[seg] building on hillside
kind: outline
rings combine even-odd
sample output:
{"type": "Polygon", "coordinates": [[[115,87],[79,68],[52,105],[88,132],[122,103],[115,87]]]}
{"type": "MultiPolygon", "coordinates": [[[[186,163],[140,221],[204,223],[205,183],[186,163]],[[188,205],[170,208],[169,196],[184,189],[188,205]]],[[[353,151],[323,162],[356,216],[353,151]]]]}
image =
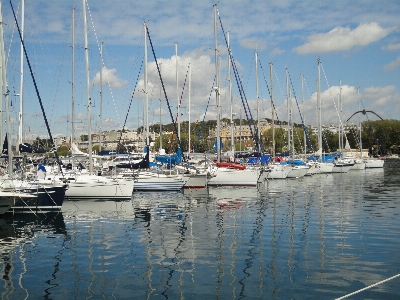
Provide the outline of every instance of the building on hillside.
{"type": "Polygon", "coordinates": [[[343,157],[349,157],[358,158],[368,158],[369,156],[369,150],[367,149],[362,149],[361,156],[361,157],[360,156],[360,150],[358,149],[343,149],[343,157]]]}
{"type": "MultiPolygon", "coordinates": [[[[245,143],[252,142],[253,138],[252,134],[256,134],[252,126],[252,131],[248,125],[235,125],[234,128],[234,138],[236,143],[241,141],[245,143]]],[[[220,136],[223,143],[226,144],[231,140],[231,126],[226,124],[222,124],[220,130],[220,136]]],[[[264,124],[260,124],[260,135],[262,136],[265,132],[271,128],[271,124],[265,122],[264,124]]],[[[209,138],[215,140],[217,136],[217,127],[209,130],[209,138]]],[[[286,131],[288,130],[288,125],[275,125],[275,128],[281,128],[286,131]]]]}
{"type": "MultiPolygon", "coordinates": [[[[143,133],[139,133],[136,131],[130,131],[128,130],[121,132],[121,130],[112,130],[108,131],[103,131],[101,134],[101,139],[102,147],[108,150],[112,150],[116,149],[119,142],[127,147],[135,149],[138,151],[142,151],[146,143],[145,138],[143,133]]],[[[100,141],[100,134],[94,133],[92,136],[92,145],[98,145],[100,141]]],[[[83,150],[87,150],[88,146],[88,141],[80,141],[77,143],[79,148],[83,150]]],[[[154,132],[150,132],[149,137],[150,141],[154,141],[155,139],[159,137],[159,134],[154,132]]]]}
{"type": "MultiPolygon", "coordinates": [[[[327,125],[322,125],[322,132],[326,130],[327,130],[335,134],[339,132],[339,125],[337,124],[329,124],[327,125]]],[[[346,135],[351,129],[357,129],[357,125],[356,125],[353,123],[347,123],[343,125],[343,131],[346,135]]],[[[317,135],[318,135],[318,127],[316,126],[312,126],[311,128],[312,134],[317,135]]]]}

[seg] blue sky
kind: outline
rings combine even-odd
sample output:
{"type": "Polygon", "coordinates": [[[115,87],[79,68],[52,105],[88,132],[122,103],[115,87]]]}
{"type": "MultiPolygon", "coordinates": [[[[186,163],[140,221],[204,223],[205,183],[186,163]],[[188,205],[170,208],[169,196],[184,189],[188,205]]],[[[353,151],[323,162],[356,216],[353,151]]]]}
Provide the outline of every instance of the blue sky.
{"type": "MultiPolygon", "coordinates": [[[[399,119],[400,61],[400,3],[395,1],[218,1],[218,10],[225,32],[229,31],[231,48],[253,117],[256,117],[256,77],[254,52],[258,54],[260,116],[271,118],[271,108],[267,85],[270,86],[269,63],[273,63],[274,98],[279,120],[287,121],[286,100],[286,80],[285,69],[288,68],[297,102],[302,103],[301,73],[304,75],[304,104],[299,106],[307,124],[317,124],[316,102],[317,58],[321,59],[322,118],[324,123],[339,123],[337,108],[340,81],[342,100],[341,118],[342,123],[356,111],[361,100],[361,108],[374,111],[384,119],[399,119]]],[[[99,85],[99,45],[103,41],[103,104],[102,129],[107,130],[122,128],[133,92],[134,96],[127,121],[127,128],[133,130],[143,124],[143,67],[140,73],[144,50],[143,21],[147,23],[173,114],[175,115],[178,98],[182,93],[181,120],[188,120],[188,81],[186,77],[189,62],[191,66],[191,91],[190,120],[203,120],[215,73],[214,54],[213,1],[101,1],[87,0],[89,52],[89,63],[92,105],[92,132],[98,131],[100,106],[99,85]],[[175,41],[178,43],[178,92],[176,86],[175,41]],[[138,87],[133,90],[139,77],[138,87]],[[182,94],[185,78],[185,89],[182,94]]],[[[71,135],[71,80],[72,76],[71,43],[71,9],[75,8],[75,135],[87,132],[87,120],[82,0],[58,1],[25,0],[25,37],[26,47],[53,135],[71,135]]],[[[7,74],[12,103],[11,112],[13,135],[18,133],[19,90],[20,82],[20,46],[9,1],[2,1],[7,59],[7,74]]],[[[24,71],[23,113],[24,119],[23,134],[27,139],[45,135],[46,131],[33,85],[25,62],[24,71]]],[[[160,84],[150,46],[148,44],[149,123],[158,123],[160,116],[160,84]]],[[[227,52],[221,28],[218,23],[218,48],[221,58],[221,92],[222,116],[228,117],[229,109],[227,67],[227,52]]],[[[234,112],[240,116],[241,102],[236,82],[233,81],[234,112]]],[[[215,95],[213,93],[205,119],[215,119],[215,95]]],[[[166,101],[162,100],[161,114],[163,123],[171,123],[166,101]]],[[[292,96],[294,122],[300,122],[299,113],[292,96]]],[[[11,0],[20,20],[20,1],[11,0]]],[[[370,120],[377,120],[371,114],[370,120]]]]}

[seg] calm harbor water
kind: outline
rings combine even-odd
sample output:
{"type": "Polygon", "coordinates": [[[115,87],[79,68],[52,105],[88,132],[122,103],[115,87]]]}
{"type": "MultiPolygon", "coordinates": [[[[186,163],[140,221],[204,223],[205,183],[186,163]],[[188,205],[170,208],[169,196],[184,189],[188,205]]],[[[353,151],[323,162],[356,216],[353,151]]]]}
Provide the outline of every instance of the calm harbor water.
{"type": "MultiPolygon", "coordinates": [[[[2,299],[264,299],[334,299],[371,285],[400,273],[400,240],[398,234],[400,230],[400,161],[387,161],[384,169],[352,171],[346,174],[317,175],[295,180],[271,181],[262,192],[254,188],[214,188],[203,194],[185,195],[178,193],[135,193],[131,201],[115,202],[82,201],[64,202],[62,212],[35,217],[27,215],[0,218],[0,261],[1,275],[0,292],[2,299]]],[[[400,297],[400,276],[350,297],[349,299],[394,299],[400,297]]]]}

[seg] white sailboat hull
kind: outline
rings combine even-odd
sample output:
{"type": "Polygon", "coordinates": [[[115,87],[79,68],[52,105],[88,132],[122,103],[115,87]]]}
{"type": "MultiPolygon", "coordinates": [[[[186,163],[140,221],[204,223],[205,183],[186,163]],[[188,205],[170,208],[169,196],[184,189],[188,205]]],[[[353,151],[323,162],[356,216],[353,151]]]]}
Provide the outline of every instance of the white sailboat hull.
{"type": "Polygon", "coordinates": [[[100,176],[92,175],[83,175],[75,177],[75,180],[70,180],[68,184],[69,186],[65,194],[65,198],[72,200],[78,200],[97,199],[101,200],[112,199],[131,199],[132,194],[134,185],[134,181],[126,179],[114,179],[100,176]]]}
{"type": "Polygon", "coordinates": [[[144,180],[135,181],[133,188],[133,191],[178,191],[182,190],[186,182],[182,180],[171,181],[159,180],[146,180],[148,179],[144,180]]]}
{"type": "Polygon", "coordinates": [[[307,166],[292,166],[292,170],[289,173],[287,177],[288,178],[301,178],[305,176],[308,172],[310,168],[307,166]]]}
{"type": "Polygon", "coordinates": [[[134,176],[133,181],[134,182],[133,187],[133,191],[181,191],[189,179],[189,177],[183,177],[182,175],[171,172],[170,174],[166,174],[148,171],[149,172],[140,172],[134,176]]]}
{"type": "Polygon", "coordinates": [[[332,172],[334,165],[333,163],[315,162],[309,162],[308,164],[310,167],[309,174],[319,174],[328,173],[332,173],[332,172]]]}
{"type": "Polygon", "coordinates": [[[354,165],[354,163],[342,163],[338,162],[340,163],[335,163],[333,169],[332,168],[332,173],[346,173],[351,170],[354,165]]]}
{"type": "Polygon", "coordinates": [[[217,168],[213,170],[213,176],[208,182],[208,186],[212,187],[219,186],[257,186],[257,181],[260,175],[260,168],[247,168],[243,170],[234,169],[226,168],[217,168]]]}
{"type": "Polygon", "coordinates": [[[365,162],[360,160],[356,160],[353,162],[355,162],[352,168],[350,169],[353,170],[365,170],[366,166],[365,162]]]}
{"type": "Polygon", "coordinates": [[[203,189],[207,188],[210,177],[206,174],[184,174],[183,177],[188,180],[184,186],[184,189],[192,189],[190,190],[197,189],[203,189]]]}
{"type": "Polygon", "coordinates": [[[284,164],[273,164],[269,166],[268,165],[269,172],[265,172],[266,179],[286,179],[291,171],[292,171],[292,167],[290,165],[284,164]]]}

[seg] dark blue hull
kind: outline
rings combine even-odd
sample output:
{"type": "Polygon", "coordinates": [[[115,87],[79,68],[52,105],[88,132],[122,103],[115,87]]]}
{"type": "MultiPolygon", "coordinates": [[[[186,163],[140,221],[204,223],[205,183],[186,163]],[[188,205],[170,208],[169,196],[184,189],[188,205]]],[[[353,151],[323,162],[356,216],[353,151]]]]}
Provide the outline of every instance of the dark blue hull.
{"type": "Polygon", "coordinates": [[[34,213],[42,212],[57,211],[61,210],[64,199],[66,188],[65,186],[52,186],[50,187],[39,187],[41,188],[34,187],[21,189],[20,191],[29,194],[33,196],[32,198],[24,199],[20,199],[16,200],[15,205],[10,208],[9,212],[36,212],[34,213]]]}

